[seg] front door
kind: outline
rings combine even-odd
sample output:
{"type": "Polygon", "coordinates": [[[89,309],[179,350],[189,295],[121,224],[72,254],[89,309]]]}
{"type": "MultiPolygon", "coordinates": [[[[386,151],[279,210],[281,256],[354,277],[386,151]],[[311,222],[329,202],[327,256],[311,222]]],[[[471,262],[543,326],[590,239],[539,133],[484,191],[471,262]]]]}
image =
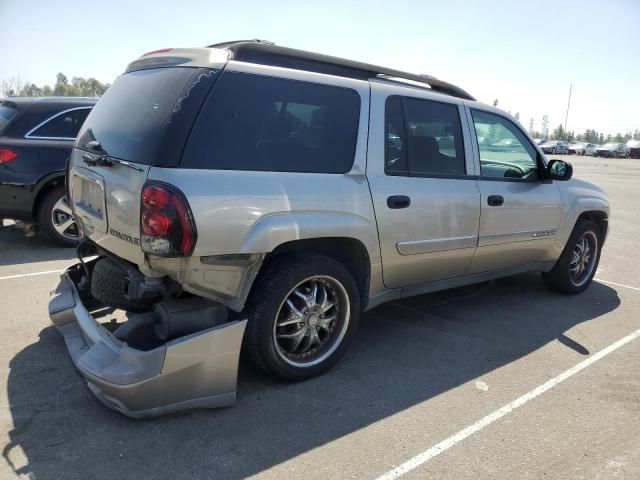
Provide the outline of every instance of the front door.
{"type": "Polygon", "coordinates": [[[470,109],[469,114],[473,121],[473,131],[480,168],[478,179],[481,197],[481,211],[477,252],[467,273],[471,274],[546,261],[553,261],[558,255],[555,236],[562,218],[562,203],[560,191],[557,182],[545,179],[542,171],[544,164],[537,150],[517,125],[505,116],[480,110],[470,109]]]}
{"type": "MultiPolygon", "coordinates": [[[[384,283],[389,288],[405,287],[463,275],[470,263],[476,248],[480,207],[480,198],[471,160],[465,157],[465,145],[470,146],[470,139],[461,126],[462,106],[435,100],[433,95],[427,94],[423,98],[394,95],[394,87],[372,83],[372,103],[367,174],[373,199],[380,240],[384,283]]],[[[405,88],[397,92],[407,93],[405,88]]]]}

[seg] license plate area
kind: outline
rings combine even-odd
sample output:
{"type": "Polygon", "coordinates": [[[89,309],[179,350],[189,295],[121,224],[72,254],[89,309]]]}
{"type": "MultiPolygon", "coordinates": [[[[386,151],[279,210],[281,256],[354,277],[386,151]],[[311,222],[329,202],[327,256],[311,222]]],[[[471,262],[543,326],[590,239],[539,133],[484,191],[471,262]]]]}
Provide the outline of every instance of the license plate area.
{"type": "Polygon", "coordinates": [[[71,173],[71,194],[74,213],[81,223],[89,233],[95,229],[103,233],[107,232],[107,219],[105,207],[105,202],[104,181],[101,176],[88,170],[82,169],[74,169],[71,173]]]}
{"type": "Polygon", "coordinates": [[[79,205],[84,209],[92,213],[96,217],[102,219],[103,217],[103,204],[102,200],[103,196],[103,192],[99,185],[92,181],[89,181],[85,179],[80,179],[80,196],[79,205]]]}

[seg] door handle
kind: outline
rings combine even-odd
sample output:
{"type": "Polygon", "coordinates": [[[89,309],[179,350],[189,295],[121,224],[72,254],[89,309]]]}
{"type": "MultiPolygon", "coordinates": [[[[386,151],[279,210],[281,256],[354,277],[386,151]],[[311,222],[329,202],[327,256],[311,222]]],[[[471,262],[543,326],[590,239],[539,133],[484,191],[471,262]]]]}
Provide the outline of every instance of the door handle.
{"type": "Polygon", "coordinates": [[[396,196],[391,196],[387,198],[387,206],[391,209],[400,209],[409,207],[411,202],[410,197],[403,195],[394,195],[396,196]]]}
{"type": "Polygon", "coordinates": [[[502,206],[504,202],[504,200],[503,196],[499,195],[491,195],[487,197],[487,202],[489,206],[502,206]]]}

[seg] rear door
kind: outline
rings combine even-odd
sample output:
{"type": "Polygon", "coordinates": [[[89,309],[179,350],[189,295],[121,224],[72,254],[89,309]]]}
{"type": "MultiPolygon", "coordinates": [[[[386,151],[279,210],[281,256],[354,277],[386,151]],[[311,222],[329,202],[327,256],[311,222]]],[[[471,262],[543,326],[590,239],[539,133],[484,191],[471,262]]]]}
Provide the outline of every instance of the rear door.
{"type": "Polygon", "coordinates": [[[476,159],[479,164],[479,180],[481,211],[477,251],[468,273],[472,274],[538,262],[551,261],[558,257],[554,240],[562,218],[562,201],[559,187],[555,181],[545,179],[542,171],[544,164],[537,150],[518,126],[508,118],[498,113],[469,109],[476,159]],[[506,142],[509,146],[503,147],[506,142]]]}
{"type": "Polygon", "coordinates": [[[384,284],[390,288],[404,287],[463,275],[468,267],[476,249],[480,212],[480,198],[472,160],[464,152],[470,150],[470,140],[462,127],[463,109],[453,98],[451,102],[444,101],[442,96],[416,90],[410,94],[403,88],[372,82],[372,102],[367,171],[378,227],[382,257],[384,284]]]}
{"type": "Polygon", "coordinates": [[[81,129],[71,157],[70,182],[72,205],[76,218],[87,236],[113,253],[138,264],[142,263],[144,257],[140,245],[140,197],[150,166],[172,167],[177,165],[187,136],[203,99],[213,84],[217,71],[203,68],[173,67],[132,71],[120,76],[96,105],[81,129]]]}

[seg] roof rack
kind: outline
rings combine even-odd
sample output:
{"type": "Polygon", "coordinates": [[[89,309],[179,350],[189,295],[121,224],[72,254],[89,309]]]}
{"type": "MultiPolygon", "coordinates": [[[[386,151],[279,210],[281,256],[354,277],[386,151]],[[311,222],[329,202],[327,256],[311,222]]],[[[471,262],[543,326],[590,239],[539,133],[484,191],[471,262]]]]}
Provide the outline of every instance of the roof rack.
{"type": "Polygon", "coordinates": [[[432,91],[470,100],[476,99],[459,87],[437,79],[433,76],[414,74],[379,66],[311,52],[278,46],[272,42],[254,39],[226,42],[207,46],[207,48],[225,49],[229,51],[232,59],[252,63],[296,69],[352,78],[367,79],[374,77],[407,79],[429,87],[432,91]]]}

